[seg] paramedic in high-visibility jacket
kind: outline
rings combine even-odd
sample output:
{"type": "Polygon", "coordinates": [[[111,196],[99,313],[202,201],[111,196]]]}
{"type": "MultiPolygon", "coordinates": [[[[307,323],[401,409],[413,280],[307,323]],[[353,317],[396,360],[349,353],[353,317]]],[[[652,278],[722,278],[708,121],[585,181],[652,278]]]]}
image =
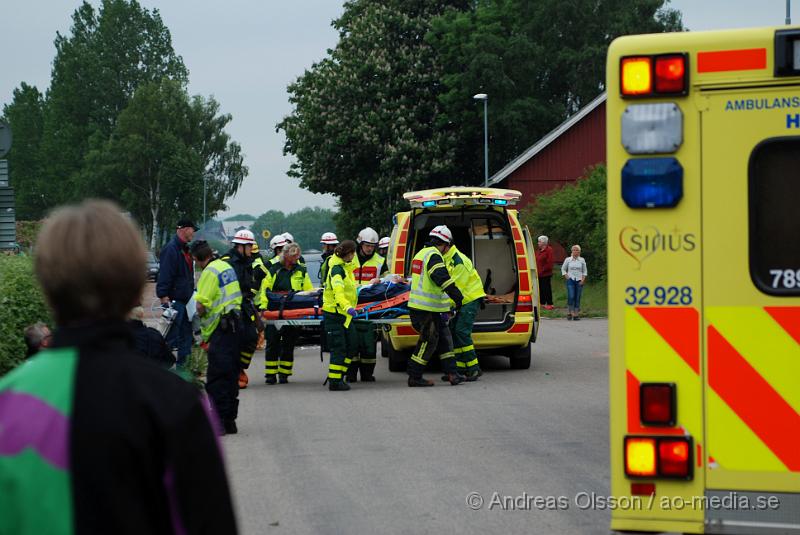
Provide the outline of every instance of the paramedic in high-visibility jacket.
{"type": "Polygon", "coordinates": [[[438,353],[445,376],[452,386],[465,382],[464,376],[458,372],[453,349],[453,343],[448,325],[452,301],[457,311],[462,306],[463,296],[448,271],[443,256],[452,248],[452,233],[446,226],[440,225],[431,230],[428,245],[418,252],[412,260],[412,280],[408,306],[413,327],[420,333],[419,339],[408,365],[408,387],[433,386],[433,382],[423,378],[424,369],[432,356],[438,353]]]}
{"type": "Polygon", "coordinates": [[[236,273],[231,265],[220,259],[215,259],[211,248],[206,241],[201,240],[192,243],[191,252],[197,266],[203,270],[197,286],[196,300],[203,341],[208,344],[208,361],[206,390],[214,403],[226,434],[237,433],[236,419],[238,414],[239,342],[239,333],[242,329],[241,310],[242,295],[236,273]]]}
{"type": "MultiPolygon", "coordinates": [[[[267,274],[262,283],[260,301],[263,307],[268,308],[268,292],[308,291],[313,289],[306,267],[298,262],[302,258],[300,246],[295,243],[289,243],[283,247],[279,257],[279,261],[270,265],[267,274]]],[[[274,325],[267,325],[265,332],[266,343],[265,360],[265,382],[269,385],[288,383],[288,377],[293,374],[294,351],[295,345],[299,332],[298,327],[285,326],[278,330],[274,325]]]]}
{"type": "MultiPolygon", "coordinates": [[[[450,330],[453,338],[454,350],[457,361],[458,370],[465,375],[467,381],[475,381],[482,374],[474,347],[472,337],[473,325],[485,294],[482,281],[479,274],[468,257],[459,251],[453,244],[448,251],[443,255],[446,265],[456,285],[462,293],[463,297],[462,305],[457,314],[450,323],[450,330]]],[[[448,380],[448,376],[443,376],[441,380],[448,380]]]]}
{"type": "MultiPolygon", "coordinates": [[[[355,320],[349,330],[349,347],[352,363],[348,370],[347,381],[352,382],[357,382],[359,370],[362,382],[375,382],[374,371],[377,361],[377,337],[375,324],[364,320],[355,320]]],[[[379,239],[377,232],[369,226],[359,232],[357,239],[358,247],[353,261],[354,267],[353,273],[357,286],[363,286],[375,284],[388,270],[384,258],[376,252],[379,239]]]]}
{"type": "Polygon", "coordinates": [[[333,253],[329,258],[329,268],[323,294],[323,326],[330,351],[330,360],[328,377],[329,391],[348,391],[350,387],[346,380],[347,372],[351,362],[348,352],[348,332],[352,325],[352,319],[356,314],[357,296],[355,279],[353,273],[354,268],[353,257],[355,256],[356,244],[349,239],[337,245],[333,253]]]}

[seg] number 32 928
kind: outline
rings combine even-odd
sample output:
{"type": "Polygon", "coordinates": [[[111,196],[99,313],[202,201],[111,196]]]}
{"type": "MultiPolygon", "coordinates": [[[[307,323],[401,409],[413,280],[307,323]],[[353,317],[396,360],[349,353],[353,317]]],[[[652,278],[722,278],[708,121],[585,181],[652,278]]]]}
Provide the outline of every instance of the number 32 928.
{"type": "Polygon", "coordinates": [[[625,289],[625,303],[628,305],[687,306],[692,304],[693,299],[691,287],[685,286],[681,287],[673,286],[666,287],[662,286],[651,287],[645,286],[636,287],[630,286],[625,289]]]}

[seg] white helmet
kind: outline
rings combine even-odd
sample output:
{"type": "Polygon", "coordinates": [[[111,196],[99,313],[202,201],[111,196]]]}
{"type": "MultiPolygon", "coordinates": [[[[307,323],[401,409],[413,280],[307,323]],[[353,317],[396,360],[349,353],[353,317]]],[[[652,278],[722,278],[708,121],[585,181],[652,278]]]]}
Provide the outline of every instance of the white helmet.
{"type": "Polygon", "coordinates": [[[285,246],[287,242],[285,237],[281,234],[274,236],[271,240],[269,244],[270,249],[274,249],[285,246]]]}
{"type": "Polygon", "coordinates": [[[378,244],[378,248],[388,248],[390,243],[390,238],[388,237],[385,237],[381,238],[378,244]]]}
{"type": "Polygon", "coordinates": [[[370,227],[366,227],[359,232],[357,239],[358,244],[364,243],[373,245],[377,245],[379,241],[379,237],[376,231],[370,227]]]}
{"type": "Polygon", "coordinates": [[[429,234],[430,236],[435,237],[449,244],[452,243],[452,234],[449,228],[445,225],[441,225],[433,228],[429,234]]]}
{"type": "Polygon", "coordinates": [[[328,245],[334,245],[339,244],[339,240],[335,234],[331,232],[324,232],[321,237],[320,243],[328,245]]]}
{"type": "Polygon", "coordinates": [[[282,234],[282,235],[286,241],[286,243],[290,243],[294,242],[294,240],[293,235],[288,232],[286,232],[282,234]]]}
{"type": "Polygon", "coordinates": [[[236,233],[231,243],[238,244],[248,244],[252,245],[256,243],[254,234],[248,230],[244,229],[236,232],[236,233]]]}

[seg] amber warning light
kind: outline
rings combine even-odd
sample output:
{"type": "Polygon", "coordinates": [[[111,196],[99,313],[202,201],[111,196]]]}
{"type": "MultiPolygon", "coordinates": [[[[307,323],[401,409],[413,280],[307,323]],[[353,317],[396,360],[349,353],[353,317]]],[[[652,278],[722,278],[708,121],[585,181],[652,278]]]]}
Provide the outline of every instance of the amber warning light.
{"type": "Polygon", "coordinates": [[[623,97],[640,97],[670,95],[687,95],[688,82],[687,53],[671,53],[654,56],[642,56],[626,57],[621,59],[620,80],[621,93],[623,97]]]}

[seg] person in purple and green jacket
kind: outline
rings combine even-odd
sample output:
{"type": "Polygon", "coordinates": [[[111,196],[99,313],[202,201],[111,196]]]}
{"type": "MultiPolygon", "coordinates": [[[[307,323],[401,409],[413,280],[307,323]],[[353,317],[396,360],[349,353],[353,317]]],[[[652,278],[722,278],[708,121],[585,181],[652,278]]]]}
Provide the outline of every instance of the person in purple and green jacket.
{"type": "Polygon", "coordinates": [[[125,322],[125,316],[142,294],[145,270],[145,248],[138,231],[113,203],[89,200],[81,205],[60,209],[46,221],[37,242],[36,273],[57,325],[51,346],[0,379],[0,535],[109,533],[120,534],[154,534],[237,533],[237,528],[219,445],[208,412],[208,405],[197,388],[136,354],[130,329],[125,322]]]}

